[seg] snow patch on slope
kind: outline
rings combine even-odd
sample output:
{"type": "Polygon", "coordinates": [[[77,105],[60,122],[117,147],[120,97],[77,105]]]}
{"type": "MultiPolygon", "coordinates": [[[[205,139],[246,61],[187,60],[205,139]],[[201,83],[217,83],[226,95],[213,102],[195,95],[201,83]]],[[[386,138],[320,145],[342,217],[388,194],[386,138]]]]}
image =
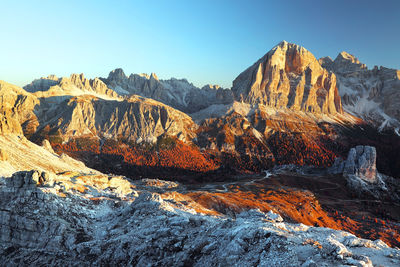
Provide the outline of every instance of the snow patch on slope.
{"type": "Polygon", "coordinates": [[[366,95],[361,96],[353,105],[344,105],[345,110],[350,113],[356,116],[361,116],[367,120],[374,120],[381,121],[381,123],[377,130],[381,131],[386,128],[399,125],[399,122],[395,119],[386,114],[381,108],[379,104],[374,101],[369,99],[366,95]]]}

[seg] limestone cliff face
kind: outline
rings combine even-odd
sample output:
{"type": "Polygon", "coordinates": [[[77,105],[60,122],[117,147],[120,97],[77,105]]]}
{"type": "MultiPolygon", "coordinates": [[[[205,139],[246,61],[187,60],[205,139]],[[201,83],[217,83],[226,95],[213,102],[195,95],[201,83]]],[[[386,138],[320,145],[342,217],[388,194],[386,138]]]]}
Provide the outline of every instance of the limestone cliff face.
{"type": "Polygon", "coordinates": [[[24,128],[33,128],[35,131],[37,124],[37,119],[33,111],[35,107],[39,102],[36,97],[31,94],[26,92],[21,88],[17,86],[7,83],[3,81],[0,81],[0,134],[6,134],[10,133],[22,135],[24,128]]]}
{"type": "Polygon", "coordinates": [[[324,113],[331,114],[342,113],[341,100],[336,85],[336,78],[334,74],[321,67],[317,59],[308,51],[303,47],[283,41],[275,47],[253,65],[242,73],[234,80],[232,89],[236,99],[252,104],[261,104],[275,108],[282,108],[317,113],[324,113]]]}
{"type": "Polygon", "coordinates": [[[42,117],[41,126],[41,131],[45,130],[56,133],[65,139],[70,137],[89,136],[97,136],[109,138],[113,138],[122,137],[137,142],[145,141],[148,142],[155,142],[159,136],[164,135],[175,136],[184,141],[190,141],[194,136],[194,131],[197,127],[190,117],[183,113],[156,101],[135,96],[123,101],[111,100],[105,100],[91,96],[81,96],[72,98],[61,103],[57,109],[50,110],[42,117]]]}

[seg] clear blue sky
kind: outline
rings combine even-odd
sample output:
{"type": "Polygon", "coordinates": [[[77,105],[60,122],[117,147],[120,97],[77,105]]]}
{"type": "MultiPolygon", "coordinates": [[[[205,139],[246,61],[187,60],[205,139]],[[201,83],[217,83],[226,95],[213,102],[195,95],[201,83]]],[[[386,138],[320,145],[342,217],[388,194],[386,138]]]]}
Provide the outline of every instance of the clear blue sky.
{"type": "Polygon", "coordinates": [[[344,50],[355,55],[370,67],[380,65],[400,69],[400,1],[369,1],[365,0],[329,1],[288,1],[238,1],[234,0],[218,1],[178,1],[172,0],[148,1],[71,1],[8,1],[0,0],[0,79],[22,86],[34,79],[51,74],[62,76],[83,72],[87,77],[106,76],[113,68],[122,67],[126,73],[155,73],[163,80],[171,77],[186,78],[198,86],[210,83],[229,87],[235,77],[282,40],[299,44],[311,51],[317,57],[330,56],[334,59],[339,52],[344,50]]]}

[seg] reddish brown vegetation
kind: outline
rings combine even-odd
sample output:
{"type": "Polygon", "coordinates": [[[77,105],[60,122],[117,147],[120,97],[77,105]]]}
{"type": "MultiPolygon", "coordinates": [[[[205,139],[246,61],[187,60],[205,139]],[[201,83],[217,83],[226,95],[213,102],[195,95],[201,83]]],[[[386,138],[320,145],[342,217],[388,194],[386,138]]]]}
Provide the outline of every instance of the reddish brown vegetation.
{"type": "Polygon", "coordinates": [[[325,167],[331,165],[337,156],[333,151],[328,148],[330,143],[333,143],[329,138],[321,136],[319,140],[315,140],[315,137],[311,138],[301,133],[297,134],[277,133],[268,139],[268,144],[275,157],[277,163],[281,165],[284,164],[311,165],[325,167]]]}
{"type": "Polygon", "coordinates": [[[354,234],[357,236],[374,240],[380,239],[392,246],[400,246],[400,228],[396,223],[386,222],[381,219],[370,217],[365,218],[365,220],[344,215],[337,211],[330,213],[326,211],[312,193],[308,191],[288,189],[261,190],[256,192],[252,191],[244,191],[232,188],[230,192],[223,193],[197,192],[193,192],[186,194],[193,200],[204,207],[208,210],[213,210],[223,214],[230,214],[239,212],[250,209],[259,209],[265,212],[273,210],[281,214],[285,220],[305,224],[311,226],[327,227],[338,230],[344,230],[354,234]]]}
{"type": "Polygon", "coordinates": [[[110,139],[105,141],[100,151],[100,144],[98,140],[94,139],[74,139],[65,144],[53,144],[55,151],[60,152],[90,152],[95,155],[109,155],[117,158],[121,158],[122,163],[126,163],[135,166],[160,167],[171,168],[201,172],[213,171],[219,167],[213,160],[206,155],[200,152],[198,148],[193,146],[188,145],[177,139],[168,139],[168,142],[163,140],[158,143],[156,147],[149,145],[138,145],[127,142],[117,141],[110,139]]]}

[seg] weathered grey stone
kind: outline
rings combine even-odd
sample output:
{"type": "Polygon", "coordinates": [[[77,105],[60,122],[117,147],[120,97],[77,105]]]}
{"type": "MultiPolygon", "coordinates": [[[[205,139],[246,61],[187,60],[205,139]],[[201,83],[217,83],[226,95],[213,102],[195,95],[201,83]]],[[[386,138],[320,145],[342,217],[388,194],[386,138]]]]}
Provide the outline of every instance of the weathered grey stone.
{"type": "Polygon", "coordinates": [[[41,181],[44,181],[43,176],[39,171],[35,170],[30,170],[32,171],[22,171],[14,173],[10,178],[5,179],[7,188],[8,187],[15,188],[17,189],[25,187],[29,188],[33,188],[37,185],[41,183],[41,181]]]}

